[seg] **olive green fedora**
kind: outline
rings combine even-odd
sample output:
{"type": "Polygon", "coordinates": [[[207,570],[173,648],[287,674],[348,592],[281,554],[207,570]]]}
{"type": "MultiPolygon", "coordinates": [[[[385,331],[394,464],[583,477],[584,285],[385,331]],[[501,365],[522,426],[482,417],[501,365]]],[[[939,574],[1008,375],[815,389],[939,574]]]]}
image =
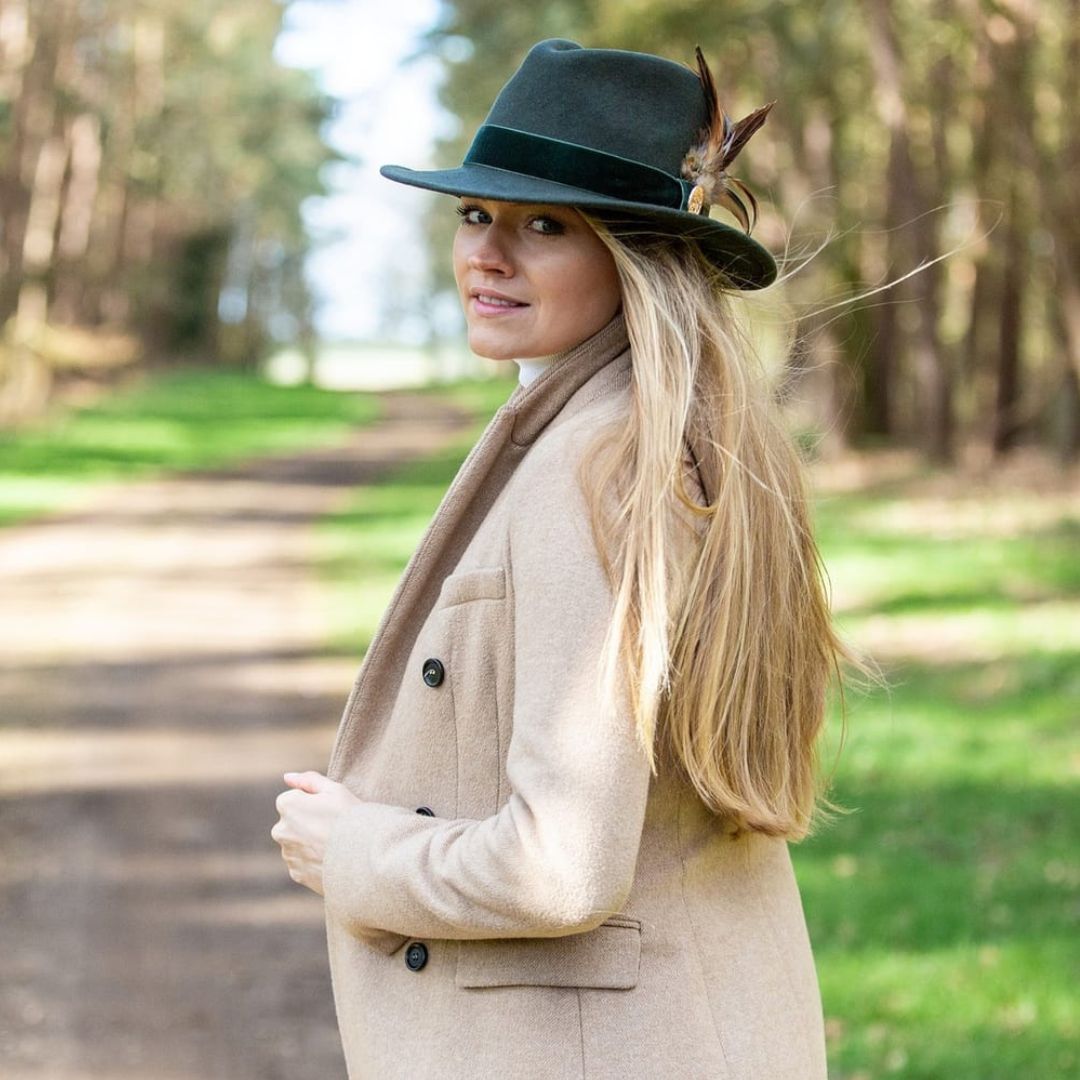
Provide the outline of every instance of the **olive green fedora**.
{"type": "Polygon", "coordinates": [[[722,270],[736,289],[751,290],[769,286],[777,276],[777,264],[768,250],[751,237],[747,203],[757,210],[749,190],[722,171],[762,121],[772,103],[733,126],[717,103],[712,78],[698,49],[699,72],[659,56],[616,49],[586,48],[571,40],[552,38],[535,44],[496,98],[459,168],[419,171],[396,165],[382,165],[380,174],[397,182],[444,193],[505,201],[567,205],[595,211],[606,221],[648,222],[650,228],[695,239],[711,262],[722,270]],[[743,230],[709,217],[709,197],[735,209],[744,226],[743,230]]]}

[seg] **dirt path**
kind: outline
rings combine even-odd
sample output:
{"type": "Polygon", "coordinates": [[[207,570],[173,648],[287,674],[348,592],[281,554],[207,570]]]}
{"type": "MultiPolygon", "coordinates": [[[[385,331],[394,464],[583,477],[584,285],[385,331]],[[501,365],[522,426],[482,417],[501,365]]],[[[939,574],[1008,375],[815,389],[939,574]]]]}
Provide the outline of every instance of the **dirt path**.
{"type": "Polygon", "coordinates": [[[329,985],[320,898],[290,882],[270,833],[285,768],[322,768],[359,658],[326,655],[316,583],[312,580],[313,521],[348,497],[349,490],[409,456],[435,451],[467,428],[468,418],[444,403],[404,391],[385,394],[386,417],[335,449],[264,459],[233,470],[116,486],[84,509],[0,532],[0,1073],[7,1080],[191,1080],[195,1078],[329,1080],[345,1076],[329,985]]]}

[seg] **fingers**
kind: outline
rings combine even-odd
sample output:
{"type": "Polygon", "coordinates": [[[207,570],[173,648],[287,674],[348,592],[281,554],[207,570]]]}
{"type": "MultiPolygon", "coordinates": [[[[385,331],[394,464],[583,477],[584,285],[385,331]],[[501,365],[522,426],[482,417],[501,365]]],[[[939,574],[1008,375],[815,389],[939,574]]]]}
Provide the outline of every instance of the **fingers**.
{"type": "Polygon", "coordinates": [[[318,771],[309,770],[302,772],[288,772],[283,774],[285,782],[289,787],[305,791],[312,794],[327,790],[335,783],[318,771]]]}
{"type": "Polygon", "coordinates": [[[279,815],[284,816],[287,804],[299,797],[293,789],[289,789],[278,794],[275,800],[275,807],[279,815]]]}

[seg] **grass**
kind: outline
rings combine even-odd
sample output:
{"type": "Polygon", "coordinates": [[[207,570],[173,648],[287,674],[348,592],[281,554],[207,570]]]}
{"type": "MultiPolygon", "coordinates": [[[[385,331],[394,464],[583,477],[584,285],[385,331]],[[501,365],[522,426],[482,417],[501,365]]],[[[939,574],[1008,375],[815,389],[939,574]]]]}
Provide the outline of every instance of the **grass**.
{"type": "MultiPolygon", "coordinates": [[[[868,490],[818,500],[818,534],[834,586],[838,620],[848,637],[871,651],[888,673],[892,690],[855,701],[834,783],[834,798],[854,811],[792,851],[814,946],[828,1023],[831,1076],[838,1080],[895,1076],[911,1080],[1053,1078],[1080,1073],[1080,1008],[1075,988],[1080,966],[1080,869],[1074,851],[1080,830],[1078,708],[1080,697],[1080,523],[1068,502],[1044,512],[1052,495],[974,492],[930,499],[896,489],[868,490]]],[[[839,743],[834,722],[825,758],[832,762],[839,743]]]]}
{"type": "MultiPolygon", "coordinates": [[[[888,674],[892,689],[854,697],[831,795],[852,811],[792,850],[822,986],[832,1080],[1043,1080],[1080,1074],[1080,1005],[1076,989],[1080,965],[1080,871],[1075,852],[1080,829],[1078,707],[1080,692],[1080,527],[1074,502],[1022,489],[987,494],[958,487],[949,496],[932,496],[894,484],[819,495],[817,531],[833,585],[838,621],[846,634],[874,655],[888,674]]],[[[481,425],[509,393],[503,380],[463,384],[452,391],[478,413],[476,429],[444,455],[406,466],[383,485],[358,491],[350,506],[323,525],[337,645],[358,653],[366,646],[402,570],[481,425]]],[[[832,716],[823,760],[834,761],[838,724],[832,716]]]]}
{"type": "Polygon", "coordinates": [[[257,377],[210,368],[187,368],[150,377],[135,387],[115,393],[95,405],[59,412],[38,428],[17,433],[0,433],[0,525],[10,524],[65,506],[101,483],[136,478],[155,472],[208,468],[230,464],[254,455],[334,443],[354,427],[373,421],[380,412],[375,394],[345,394],[308,387],[279,387],[257,377]]]}

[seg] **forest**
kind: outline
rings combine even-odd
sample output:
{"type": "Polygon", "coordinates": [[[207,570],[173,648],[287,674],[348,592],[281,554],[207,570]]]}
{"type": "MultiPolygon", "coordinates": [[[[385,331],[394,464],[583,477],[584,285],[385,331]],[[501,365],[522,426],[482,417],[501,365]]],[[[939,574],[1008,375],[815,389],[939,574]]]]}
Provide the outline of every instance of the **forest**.
{"type": "MultiPolygon", "coordinates": [[[[691,64],[699,43],[718,77],[726,109],[737,117],[766,101],[778,102],[738,169],[763,206],[755,235],[781,258],[783,281],[771,290],[771,312],[787,329],[777,389],[811,415],[797,418],[827,452],[831,447],[911,446],[938,464],[968,453],[984,463],[1033,443],[1067,463],[1080,452],[1080,162],[1080,0],[731,0],[567,0],[541,5],[502,5],[489,0],[446,0],[419,50],[443,61],[442,105],[461,121],[457,135],[436,146],[437,165],[458,164],[488,105],[533,42],[550,35],[586,44],[649,51],[691,64]]],[[[269,59],[283,8],[272,0],[239,0],[223,7],[208,0],[0,0],[0,426],[40,412],[54,382],[72,368],[188,358],[250,368],[280,341],[312,343],[311,302],[301,269],[312,244],[298,213],[303,198],[325,192],[325,165],[338,156],[319,135],[334,107],[305,72],[285,70],[269,59]]],[[[448,214],[430,210],[433,289],[449,289],[448,214]]]]}
{"type": "MultiPolygon", "coordinates": [[[[321,1080],[346,1073],[329,974],[322,898],[292,881],[270,834],[284,770],[324,769],[359,665],[448,492],[518,374],[405,385],[392,360],[378,359],[400,386],[342,391],[318,376],[320,301],[304,271],[344,223],[313,228],[304,204],[387,162],[349,157],[331,135],[356,103],[327,95],[318,68],[287,68],[274,57],[291,12],[319,7],[335,59],[364,52],[338,26],[365,24],[381,50],[396,9],[363,0],[0,0],[0,596],[0,1072],[26,1080],[138,1077],[321,1080]],[[293,384],[268,378],[264,361],[284,349],[300,351],[307,377],[293,384]]],[[[765,372],[808,463],[815,529],[838,631],[885,676],[830,698],[820,761],[840,818],[791,850],[822,993],[830,1076],[837,1080],[1010,1080],[1080,1076],[1079,862],[1080,527],[1080,0],[548,0],[435,0],[415,42],[385,47],[388,74],[363,107],[398,111],[403,82],[440,73],[433,93],[456,124],[414,168],[458,166],[490,104],[533,44],[548,37],[659,54],[693,68],[700,45],[734,119],[776,102],[731,171],[759,200],[754,234],[780,261],[778,283],[736,302],[760,335],[765,372]]],[[[451,196],[404,191],[426,249],[396,261],[392,285],[415,272],[418,283],[378,310],[385,326],[423,307],[435,347],[454,343],[430,312],[454,307],[451,196]]]]}
{"type": "Polygon", "coordinates": [[[323,140],[321,127],[336,105],[317,89],[310,74],[276,65],[271,54],[284,9],[272,0],[55,0],[0,0],[0,429],[31,421],[48,405],[58,384],[74,374],[100,378],[131,364],[202,362],[252,370],[274,342],[311,340],[312,299],[302,268],[313,242],[300,215],[303,199],[326,192],[322,166],[340,157],[323,140]]]}
{"type": "MultiPolygon", "coordinates": [[[[652,52],[693,65],[694,45],[700,44],[716,76],[725,109],[737,119],[769,100],[777,103],[734,169],[763,205],[754,234],[782,260],[781,316],[791,327],[778,382],[813,415],[798,422],[818,432],[825,445],[915,447],[933,463],[948,463],[966,452],[984,465],[1024,444],[1038,444],[1064,460],[1075,460],[1080,442],[1080,190],[1074,181],[1080,161],[1080,2],[1076,0],[731,0],[583,0],[506,8],[484,0],[454,0],[427,39],[428,48],[447,58],[443,102],[463,122],[459,136],[442,144],[440,166],[457,165],[493,97],[531,43],[547,36],[567,37],[586,45],[652,52]]],[[[446,249],[448,224],[433,215],[431,231],[446,249]]]]}

